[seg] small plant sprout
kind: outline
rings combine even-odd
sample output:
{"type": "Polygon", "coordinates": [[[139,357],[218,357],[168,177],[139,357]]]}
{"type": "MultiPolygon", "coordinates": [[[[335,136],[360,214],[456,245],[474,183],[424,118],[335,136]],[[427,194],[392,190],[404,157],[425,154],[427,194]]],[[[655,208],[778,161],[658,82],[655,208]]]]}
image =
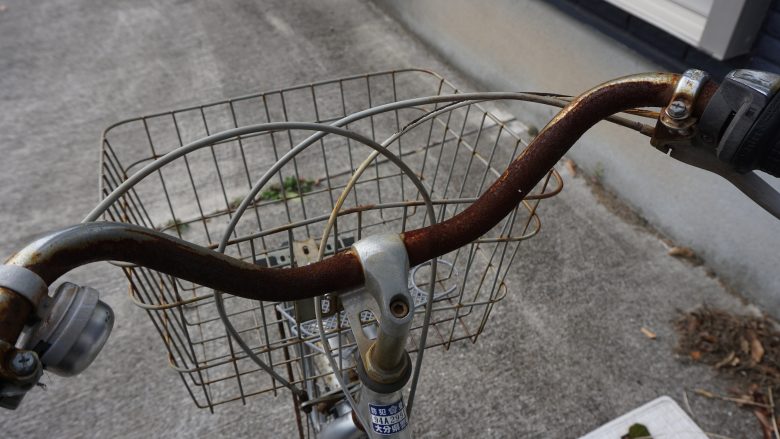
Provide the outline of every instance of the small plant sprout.
{"type": "Polygon", "coordinates": [[[276,184],[271,185],[259,195],[261,200],[271,200],[292,199],[300,197],[300,195],[311,191],[316,184],[314,180],[303,178],[297,178],[294,176],[286,176],[283,181],[283,186],[276,184]]]}
{"type": "Polygon", "coordinates": [[[183,222],[175,218],[172,218],[165,223],[162,230],[174,229],[181,234],[189,228],[189,224],[183,222]]]}

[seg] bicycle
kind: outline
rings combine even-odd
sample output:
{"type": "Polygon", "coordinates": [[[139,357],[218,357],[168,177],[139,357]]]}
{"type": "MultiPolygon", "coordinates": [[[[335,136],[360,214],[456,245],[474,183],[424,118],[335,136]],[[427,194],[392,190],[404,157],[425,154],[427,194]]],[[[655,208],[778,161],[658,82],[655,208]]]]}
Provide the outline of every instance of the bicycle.
{"type": "Polygon", "coordinates": [[[603,118],[646,135],[657,148],[684,162],[722,175],[780,219],[780,196],[751,171],[757,169],[780,176],[780,76],[760,72],[736,70],[720,86],[696,69],[681,75],[659,73],[629,76],[605,83],[576,98],[544,93],[461,93],[437,74],[421,70],[400,70],[338,79],[133,119],[108,127],[102,138],[101,201],[81,224],[39,239],[11,257],[0,270],[0,405],[14,410],[46,370],[65,376],[78,374],[91,364],[108,338],[114,315],[95,290],[65,282],[50,296],[48,287],[72,268],[101,259],[121,267],[130,282],[130,299],[148,312],[165,345],[171,367],[179,373],[196,405],[209,408],[263,394],[291,389],[299,434],[326,438],[369,437],[409,437],[414,398],[425,349],[480,337],[494,305],[508,293],[504,280],[522,242],[539,232],[538,204],[562,190],[562,180],[552,167],[586,130],[603,118]],[[498,99],[531,101],[564,108],[528,145],[480,103],[498,99]],[[621,112],[653,120],[655,126],[614,114],[621,112]],[[265,159],[269,163],[258,180],[252,173],[265,159]],[[660,107],[657,113],[641,107],[660,107]]]}

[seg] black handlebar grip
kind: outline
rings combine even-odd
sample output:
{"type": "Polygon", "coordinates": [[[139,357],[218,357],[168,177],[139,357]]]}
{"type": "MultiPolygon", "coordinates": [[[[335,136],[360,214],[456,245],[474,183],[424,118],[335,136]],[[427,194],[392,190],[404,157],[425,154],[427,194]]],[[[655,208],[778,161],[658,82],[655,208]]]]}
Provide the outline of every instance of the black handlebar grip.
{"type": "Polygon", "coordinates": [[[780,75],[771,73],[751,70],[736,70],[728,74],[718,89],[710,99],[699,121],[699,132],[702,146],[706,148],[717,144],[713,151],[719,160],[728,164],[730,168],[740,173],[762,170],[776,177],[780,177],[780,75]]]}
{"type": "Polygon", "coordinates": [[[766,106],[737,148],[730,162],[739,172],[748,172],[755,169],[759,169],[776,177],[780,176],[780,94],[778,92],[766,106]]]}
{"type": "Polygon", "coordinates": [[[776,177],[780,177],[780,93],[777,93],[763,112],[748,134],[743,148],[752,149],[754,152],[750,154],[753,158],[754,167],[770,174],[776,177]]]}

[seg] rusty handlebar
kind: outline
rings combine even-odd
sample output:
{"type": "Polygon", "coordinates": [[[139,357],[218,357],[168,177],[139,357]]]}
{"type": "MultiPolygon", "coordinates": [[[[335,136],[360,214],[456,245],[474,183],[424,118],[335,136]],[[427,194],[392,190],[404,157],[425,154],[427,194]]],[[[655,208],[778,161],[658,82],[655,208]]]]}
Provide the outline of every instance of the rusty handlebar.
{"type": "MultiPolygon", "coordinates": [[[[358,258],[349,250],[309,266],[280,269],[260,267],[149,229],[122,223],[99,222],[77,225],[38,239],[8,259],[6,264],[23,266],[38,274],[48,285],[70,270],[86,263],[109,260],[126,262],[143,266],[241,297],[259,300],[281,301],[302,299],[361,285],[363,281],[363,271],[358,258]]],[[[402,235],[412,266],[450,252],[480,237],[516,207],[585,131],[601,120],[615,113],[638,107],[660,107],[668,104],[680,75],[668,73],[651,73],[629,76],[604,83],[579,96],[559,112],[482,196],[461,213],[441,223],[407,232],[402,235]]],[[[694,106],[694,115],[700,115],[718,85],[714,82],[707,82],[694,106]]]]}

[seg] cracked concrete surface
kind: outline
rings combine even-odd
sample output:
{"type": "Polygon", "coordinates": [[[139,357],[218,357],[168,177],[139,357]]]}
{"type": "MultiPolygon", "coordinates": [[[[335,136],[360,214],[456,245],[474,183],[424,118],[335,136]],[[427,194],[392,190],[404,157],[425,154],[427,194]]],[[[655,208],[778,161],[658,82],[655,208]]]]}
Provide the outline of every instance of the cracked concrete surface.
{"type": "MultiPolygon", "coordinates": [[[[126,117],[321,79],[408,66],[430,67],[467,90],[476,87],[368,2],[357,0],[302,1],[166,2],[156,1],[118,2],[78,1],[3,1],[7,8],[0,15],[0,145],[3,167],[0,177],[0,253],[9,255],[41,232],[77,223],[97,200],[98,139],[102,128],[126,117]]],[[[655,235],[622,220],[597,203],[582,179],[565,175],[565,191],[542,208],[542,232],[521,253],[509,282],[512,293],[494,309],[489,326],[476,344],[458,343],[448,351],[433,349],[426,357],[415,417],[417,437],[575,437],[664,393],[680,401],[683,389],[698,387],[724,392],[729,385],[706,367],[679,363],[672,350],[676,340],[671,324],[678,310],[706,304],[734,309],[745,308],[701,267],[692,267],[668,256],[666,247],[655,235]],[[654,329],[659,339],[650,342],[638,329],[643,326],[654,329]]],[[[0,430],[9,438],[68,437],[292,437],[294,427],[289,396],[255,398],[249,405],[220,406],[214,414],[195,408],[177,375],[167,368],[164,349],[146,316],[127,301],[124,277],[114,268],[99,263],[78,270],[67,278],[97,287],[118,315],[110,342],[91,368],[74,379],[46,376],[47,389],[30,392],[19,411],[0,413],[0,430]]],[[[759,430],[752,416],[727,403],[691,398],[697,421],[706,431],[735,437],[754,436],[759,430]]]]}

